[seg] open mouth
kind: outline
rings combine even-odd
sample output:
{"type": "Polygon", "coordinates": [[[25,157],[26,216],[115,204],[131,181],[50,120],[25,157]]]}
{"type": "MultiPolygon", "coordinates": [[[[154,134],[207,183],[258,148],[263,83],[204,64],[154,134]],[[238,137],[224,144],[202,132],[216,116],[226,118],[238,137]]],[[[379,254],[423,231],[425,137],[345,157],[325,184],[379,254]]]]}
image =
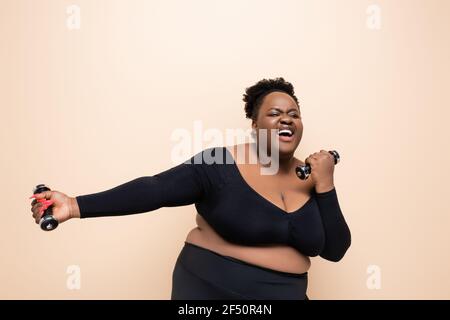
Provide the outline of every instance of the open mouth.
{"type": "Polygon", "coordinates": [[[278,132],[279,140],[282,141],[286,142],[290,142],[294,140],[294,134],[293,130],[289,129],[280,129],[278,132]]]}
{"type": "Polygon", "coordinates": [[[279,136],[290,137],[293,135],[293,131],[289,129],[281,129],[283,130],[279,130],[278,133],[279,136]]]}

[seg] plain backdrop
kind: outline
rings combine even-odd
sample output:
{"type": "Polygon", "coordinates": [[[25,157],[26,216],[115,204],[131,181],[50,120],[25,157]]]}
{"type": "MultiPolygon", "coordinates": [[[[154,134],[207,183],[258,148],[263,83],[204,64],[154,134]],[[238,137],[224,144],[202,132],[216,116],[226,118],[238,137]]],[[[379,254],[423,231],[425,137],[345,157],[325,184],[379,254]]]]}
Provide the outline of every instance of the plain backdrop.
{"type": "Polygon", "coordinates": [[[168,208],[138,215],[69,221],[50,233],[41,231],[31,216],[29,195],[38,182],[73,196],[103,191],[141,176],[153,175],[177,164],[171,161],[172,133],[179,128],[193,132],[194,121],[200,121],[204,129],[249,129],[250,121],[245,119],[242,98],[245,88],[264,78],[283,77],[294,85],[300,104],[304,127],[303,138],[295,154],[302,159],[315,151],[337,149],[343,157],[335,169],[335,184],[341,208],[352,232],[352,247],[338,264],[315,257],[309,272],[308,296],[312,299],[450,299],[449,166],[450,41],[449,0],[352,0],[288,1],[248,0],[244,1],[206,0],[150,1],[126,0],[2,0],[0,4],[0,43],[1,168],[0,299],[170,299],[173,266],[189,230],[195,226],[195,206],[168,208]],[[68,286],[74,269],[79,271],[79,289],[68,286]],[[74,8],[79,8],[79,28],[73,29],[74,8]]]}

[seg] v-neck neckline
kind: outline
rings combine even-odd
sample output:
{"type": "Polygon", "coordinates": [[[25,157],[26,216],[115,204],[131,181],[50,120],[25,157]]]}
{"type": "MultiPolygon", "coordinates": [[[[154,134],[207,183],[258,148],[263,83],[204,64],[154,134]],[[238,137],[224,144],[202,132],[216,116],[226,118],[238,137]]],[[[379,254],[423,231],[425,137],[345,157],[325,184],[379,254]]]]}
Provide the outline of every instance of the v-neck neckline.
{"type": "Polygon", "coordinates": [[[233,160],[232,164],[239,179],[242,183],[248,190],[254,194],[263,201],[276,209],[282,213],[283,215],[288,216],[294,215],[304,210],[308,204],[312,201],[313,197],[311,194],[310,196],[306,202],[302,204],[299,208],[293,211],[288,211],[280,207],[262,195],[253,188],[245,179],[239,169],[237,165],[233,155],[230,150],[229,151],[227,147],[224,147],[226,151],[230,156],[233,160]]]}

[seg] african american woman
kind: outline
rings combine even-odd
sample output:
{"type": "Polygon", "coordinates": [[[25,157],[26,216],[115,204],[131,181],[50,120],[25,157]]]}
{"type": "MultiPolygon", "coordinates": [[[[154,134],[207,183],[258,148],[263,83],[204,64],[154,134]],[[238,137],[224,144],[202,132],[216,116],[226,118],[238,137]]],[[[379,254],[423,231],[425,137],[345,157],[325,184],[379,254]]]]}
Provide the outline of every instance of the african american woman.
{"type": "Polygon", "coordinates": [[[324,150],[311,154],[304,163],[293,156],[302,138],[303,128],[300,108],[292,84],[280,78],[262,80],[247,89],[244,95],[246,117],[250,119],[255,141],[238,145],[207,148],[196,154],[186,161],[158,174],[140,177],[105,191],[72,197],[57,191],[46,191],[33,196],[32,207],[33,216],[37,224],[47,206],[53,206],[53,216],[61,223],[72,218],[88,218],[125,215],[149,212],[159,208],[195,204],[197,226],[188,233],[173,270],[171,299],[264,299],[307,300],[308,271],[311,265],[310,257],[318,256],[336,262],[342,259],[351,243],[351,234],[340,208],[334,184],[334,157],[324,150]],[[295,168],[306,163],[311,166],[310,179],[300,180],[295,173],[295,168]],[[263,174],[268,167],[277,168],[270,174],[263,174]],[[262,154],[267,155],[262,162],[262,154]]]}

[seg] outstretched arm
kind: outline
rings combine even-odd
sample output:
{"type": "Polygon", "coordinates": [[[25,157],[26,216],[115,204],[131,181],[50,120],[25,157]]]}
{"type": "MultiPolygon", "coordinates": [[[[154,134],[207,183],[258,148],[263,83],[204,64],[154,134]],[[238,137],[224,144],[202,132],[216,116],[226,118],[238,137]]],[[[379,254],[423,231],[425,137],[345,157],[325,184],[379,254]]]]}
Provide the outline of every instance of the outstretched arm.
{"type": "Polygon", "coordinates": [[[137,178],[108,190],[92,194],[82,195],[75,197],[76,202],[73,207],[79,210],[79,218],[88,218],[106,216],[116,216],[133,214],[146,212],[155,210],[161,207],[169,207],[187,205],[197,202],[204,196],[205,192],[204,182],[202,178],[200,165],[194,164],[183,163],[158,174],[151,176],[145,176],[137,178]]]}

